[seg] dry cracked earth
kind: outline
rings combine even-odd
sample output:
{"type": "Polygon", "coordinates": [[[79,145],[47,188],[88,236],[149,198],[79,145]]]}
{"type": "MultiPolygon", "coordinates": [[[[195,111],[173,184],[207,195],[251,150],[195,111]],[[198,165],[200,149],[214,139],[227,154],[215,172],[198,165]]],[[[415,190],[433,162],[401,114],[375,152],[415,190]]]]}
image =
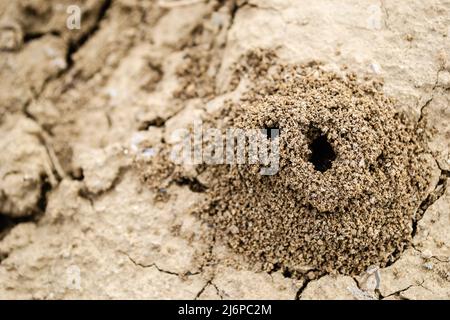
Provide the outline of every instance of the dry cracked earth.
{"type": "Polygon", "coordinates": [[[246,1],[34,0],[0,1],[0,240],[0,299],[122,299],[450,299],[450,157],[450,0],[413,1],[342,1],[250,0],[246,1]],[[412,244],[396,260],[384,268],[370,270],[358,276],[323,274],[318,276],[306,267],[302,277],[296,278],[280,271],[264,272],[256,271],[244,261],[238,266],[228,262],[239,260],[225,245],[204,239],[204,225],[188,210],[205,195],[187,181],[172,184],[160,191],[168,195],[168,201],[156,201],[154,191],[142,183],[135,161],[153,145],[163,141],[170,144],[173,132],[221,105],[224,100],[238,98],[240,89],[229,90],[230,69],[246,51],[257,48],[276,50],[280,60],[295,63],[321,61],[327,70],[340,70],[343,66],[362,77],[375,77],[384,81],[384,94],[397,100],[396,107],[422,126],[435,160],[430,194],[419,210],[424,214],[414,227],[412,244]],[[80,6],[82,13],[80,29],[67,29],[67,8],[70,4],[80,6]]]}

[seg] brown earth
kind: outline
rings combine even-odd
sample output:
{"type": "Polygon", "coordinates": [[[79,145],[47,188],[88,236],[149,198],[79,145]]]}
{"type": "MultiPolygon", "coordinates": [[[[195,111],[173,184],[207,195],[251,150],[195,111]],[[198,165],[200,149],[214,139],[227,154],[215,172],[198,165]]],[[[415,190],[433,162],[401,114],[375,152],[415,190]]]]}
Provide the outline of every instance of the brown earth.
{"type": "MultiPolygon", "coordinates": [[[[185,5],[168,1],[115,0],[90,1],[0,0],[0,144],[3,148],[0,160],[0,298],[130,298],[239,299],[247,298],[300,299],[401,299],[450,298],[450,190],[447,186],[450,175],[449,145],[450,31],[450,3],[446,1],[362,1],[315,1],[307,4],[296,1],[261,0],[257,1],[193,1],[185,5]],[[139,162],[162,143],[169,146],[177,142],[171,133],[222,108],[226,101],[239,101],[248,86],[236,83],[234,69],[244,54],[257,49],[273,50],[281,63],[298,64],[319,61],[324,72],[341,73],[343,65],[360,79],[378,79],[386,96],[396,101],[394,107],[418,126],[426,137],[433,166],[426,198],[416,213],[420,218],[412,226],[412,239],[403,252],[385,266],[355,275],[319,274],[307,265],[294,275],[282,270],[260,271],[218,239],[211,239],[208,225],[191,213],[192,207],[205,199],[204,178],[191,168],[183,168],[183,175],[166,181],[156,189],[143,182],[139,162]],[[83,13],[80,31],[66,28],[67,5],[79,5],[83,13]],[[381,279],[378,288],[374,282],[375,273],[381,279]]],[[[243,67],[241,73],[251,72],[243,67]]]]}

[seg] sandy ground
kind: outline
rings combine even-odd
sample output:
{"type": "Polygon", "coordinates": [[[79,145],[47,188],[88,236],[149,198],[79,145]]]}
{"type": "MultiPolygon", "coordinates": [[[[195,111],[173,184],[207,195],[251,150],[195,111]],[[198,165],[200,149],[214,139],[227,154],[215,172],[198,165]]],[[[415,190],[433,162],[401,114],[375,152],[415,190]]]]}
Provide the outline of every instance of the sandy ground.
{"type": "Polygon", "coordinates": [[[236,299],[450,299],[450,161],[449,154],[450,132],[450,1],[329,1],[261,0],[210,2],[198,1],[185,5],[171,6],[169,2],[129,0],[58,0],[0,0],[0,147],[0,298],[51,299],[93,298],[236,299]],[[173,184],[164,191],[169,201],[155,201],[155,193],[141,181],[135,162],[149,147],[162,141],[171,143],[171,133],[221,105],[224,100],[238,96],[240,88],[230,90],[231,67],[246,51],[257,48],[274,49],[285,62],[301,63],[319,59],[328,70],[340,70],[343,65],[360,76],[378,77],[383,80],[385,94],[396,99],[398,108],[425,128],[435,162],[429,198],[421,208],[426,211],[415,227],[412,245],[386,268],[374,269],[355,277],[329,274],[316,277],[313,271],[305,268],[303,277],[296,279],[279,271],[264,273],[255,271],[243,261],[239,267],[228,262],[240,260],[222,244],[204,240],[204,225],[188,210],[205,195],[186,183],[173,184]],[[76,4],[82,9],[81,30],[66,28],[67,6],[76,4]],[[194,78],[179,70],[193,70],[194,78]]]}

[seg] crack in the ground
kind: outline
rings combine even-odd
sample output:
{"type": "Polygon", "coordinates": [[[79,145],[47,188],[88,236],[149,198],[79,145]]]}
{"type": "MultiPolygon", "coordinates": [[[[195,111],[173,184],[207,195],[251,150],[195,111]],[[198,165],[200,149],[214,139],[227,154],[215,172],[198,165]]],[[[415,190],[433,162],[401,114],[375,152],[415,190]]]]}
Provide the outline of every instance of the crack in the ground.
{"type": "Polygon", "coordinates": [[[40,219],[45,213],[47,207],[48,201],[48,193],[52,190],[52,186],[47,180],[46,182],[44,177],[43,179],[43,183],[41,185],[40,195],[37,204],[37,209],[36,214],[32,215],[33,219],[40,219]]]}
{"type": "Polygon", "coordinates": [[[226,293],[219,289],[217,285],[213,282],[214,280],[214,276],[210,279],[209,279],[196,295],[194,299],[194,300],[198,300],[205,290],[210,286],[212,286],[215,290],[221,301],[225,299],[222,293],[226,293]]]}
{"type": "Polygon", "coordinates": [[[419,124],[423,121],[424,117],[424,113],[425,109],[429,106],[432,101],[433,101],[436,88],[438,87],[439,79],[439,74],[441,70],[438,70],[436,74],[436,78],[434,83],[431,89],[431,96],[420,108],[419,118],[417,122],[419,124]]]}
{"type": "Polygon", "coordinates": [[[380,0],[380,6],[384,13],[386,17],[383,19],[385,27],[390,31],[392,31],[390,24],[389,25],[390,14],[385,4],[385,2],[384,0],[380,0]]]}
{"type": "Polygon", "coordinates": [[[117,175],[114,178],[109,187],[96,193],[94,193],[90,191],[85,187],[80,189],[78,193],[78,194],[81,198],[86,199],[90,202],[92,207],[93,207],[95,199],[97,199],[102,196],[111,191],[122,181],[126,173],[130,170],[131,166],[132,165],[124,165],[119,168],[117,175]]]}
{"type": "Polygon", "coordinates": [[[30,32],[25,34],[23,38],[23,42],[26,43],[39,39],[47,35],[52,35],[57,37],[61,37],[61,35],[60,31],[56,30],[49,30],[51,31],[44,32],[40,32],[32,33],[30,32]]]}
{"type": "Polygon", "coordinates": [[[420,113],[418,121],[418,123],[421,123],[424,117],[424,111],[429,105],[433,100],[434,98],[433,93],[432,95],[420,108],[420,113]]]}
{"type": "Polygon", "coordinates": [[[112,4],[112,0],[105,0],[101,6],[99,12],[95,21],[94,25],[80,37],[77,41],[69,42],[68,48],[66,56],[67,66],[66,72],[74,65],[73,56],[78,50],[82,48],[85,43],[100,29],[100,25],[103,19],[105,18],[108,11],[112,4]]]}
{"type": "Polygon", "coordinates": [[[450,260],[448,257],[445,259],[441,259],[440,257],[433,255],[426,257],[426,255],[423,251],[419,249],[413,244],[412,246],[413,250],[417,251],[422,257],[424,260],[428,260],[432,259],[438,261],[436,262],[445,263],[449,263],[450,261],[450,260]]]}
{"type": "MultiPolygon", "coordinates": [[[[447,181],[450,176],[450,172],[440,169],[439,165],[438,163],[438,167],[441,171],[438,183],[434,189],[425,199],[419,206],[416,213],[418,216],[413,220],[411,237],[414,238],[416,234],[417,230],[417,226],[420,221],[423,217],[425,213],[428,209],[430,207],[437,201],[442,197],[447,187],[448,182],[447,181]]],[[[436,164],[437,162],[435,158],[436,164]]]]}
{"type": "Polygon", "coordinates": [[[230,23],[227,32],[228,34],[228,32],[231,28],[233,24],[238,10],[248,3],[246,1],[239,6],[236,2],[237,1],[231,1],[230,4],[230,23]]]}
{"type": "Polygon", "coordinates": [[[400,294],[414,287],[422,287],[428,290],[430,290],[423,286],[423,284],[425,281],[424,279],[421,283],[417,284],[412,284],[403,289],[401,289],[390,294],[386,296],[381,296],[383,300],[389,297],[395,296],[403,300],[410,300],[400,294]]]}
{"type": "Polygon", "coordinates": [[[306,288],[307,288],[308,284],[314,281],[317,281],[328,274],[329,273],[324,273],[312,279],[310,279],[306,276],[303,277],[304,282],[302,284],[296,293],[295,300],[300,300],[303,293],[306,288]]]}
{"type": "Polygon", "coordinates": [[[4,260],[8,258],[8,254],[6,253],[4,253],[0,252],[0,266],[4,260]]]}
{"type": "Polygon", "coordinates": [[[162,273],[163,273],[175,276],[182,278],[200,274],[195,272],[193,273],[189,271],[181,274],[173,271],[163,269],[159,267],[156,263],[146,264],[145,264],[138,262],[134,259],[127,253],[123,251],[117,251],[120,253],[126,256],[134,265],[144,269],[149,268],[153,268],[162,273]]]}
{"type": "MultiPolygon", "coordinates": [[[[247,1],[245,1],[245,2],[237,6],[237,10],[238,9],[245,7],[253,8],[263,10],[268,10],[273,11],[279,13],[280,11],[276,7],[268,5],[265,6],[260,3],[251,3],[247,1]]],[[[289,24],[291,22],[286,21],[282,15],[281,17],[285,23],[289,24]]]]}
{"type": "MultiPolygon", "coordinates": [[[[46,182],[44,182],[41,187],[41,193],[36,208],[34,208],[32,214],[28,216],[22,217],[11,217],[8,215],[0,212],[0,241],[4,239],[15,226],[22,223],[38,223],[43,216],[47,205],[47,193],[51,190],[50,185],[46,182]]],[[[0,261],[6,257],[2,257],[2,253],[0,251],[0,261]]]]}
{"type": "MultiPolygon", "coordinates": [[[[300,300],[301,298],[301,296],[309,283],[314,280],[307,279],[309,278],[304,278],[304,281],[300,287],[297,291],[296,293],[295,300],[300,300]]],[[[318,280],[317,278],[316,280],[318,280]]]]}
{"type": "Polygon", "coordinates": [[[222,301],[223,300],[225,299],[223,295],[224,291],[219,289],[217,285],[211,280],[211,286],[213,286],[213,287],[216,291],[216,292],[222,301]]]}
{"type": "MultiPolygon", "coordinates": [[[[4,214],[0,213],[0,241],[7,235],[10,230],[14,225],[12,219],[4,214]]],[[[2,257],[1,252],[0,254],[0,263],[2,259],[2,257]]]]}
{"type": "Polygon", "coordinates": [[[206,289],[210,284],[211,286],[212,278],[210,281],[209,279],[196,295],[194,298],[194,300],[198,300],[201,295],[206,289]]]}

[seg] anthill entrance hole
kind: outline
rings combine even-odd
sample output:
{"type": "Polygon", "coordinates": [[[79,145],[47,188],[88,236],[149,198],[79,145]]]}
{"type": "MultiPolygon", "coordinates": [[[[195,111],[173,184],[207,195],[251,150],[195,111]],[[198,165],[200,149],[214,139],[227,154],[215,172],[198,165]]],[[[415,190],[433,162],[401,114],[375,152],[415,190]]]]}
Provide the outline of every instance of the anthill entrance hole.
{"type": "MultiPolygon", "coordinates": [[[[0,240],[4,237],[10,228],[14,225],[11,219],[1,214],[0,215],[0,240]]],[[[1,257],[0,255],[0,259],[1,261],[1,257]]]]}
{"type": "Polygon", "coordinates": [[[336,159],[336,155],[333,149],[326,136],[321,133],[318,133],[312,138],[309,146],[311,153],[309,160],[314,166],[317,171],[324,172],[332,167],[332,162],[336,159]]]}

